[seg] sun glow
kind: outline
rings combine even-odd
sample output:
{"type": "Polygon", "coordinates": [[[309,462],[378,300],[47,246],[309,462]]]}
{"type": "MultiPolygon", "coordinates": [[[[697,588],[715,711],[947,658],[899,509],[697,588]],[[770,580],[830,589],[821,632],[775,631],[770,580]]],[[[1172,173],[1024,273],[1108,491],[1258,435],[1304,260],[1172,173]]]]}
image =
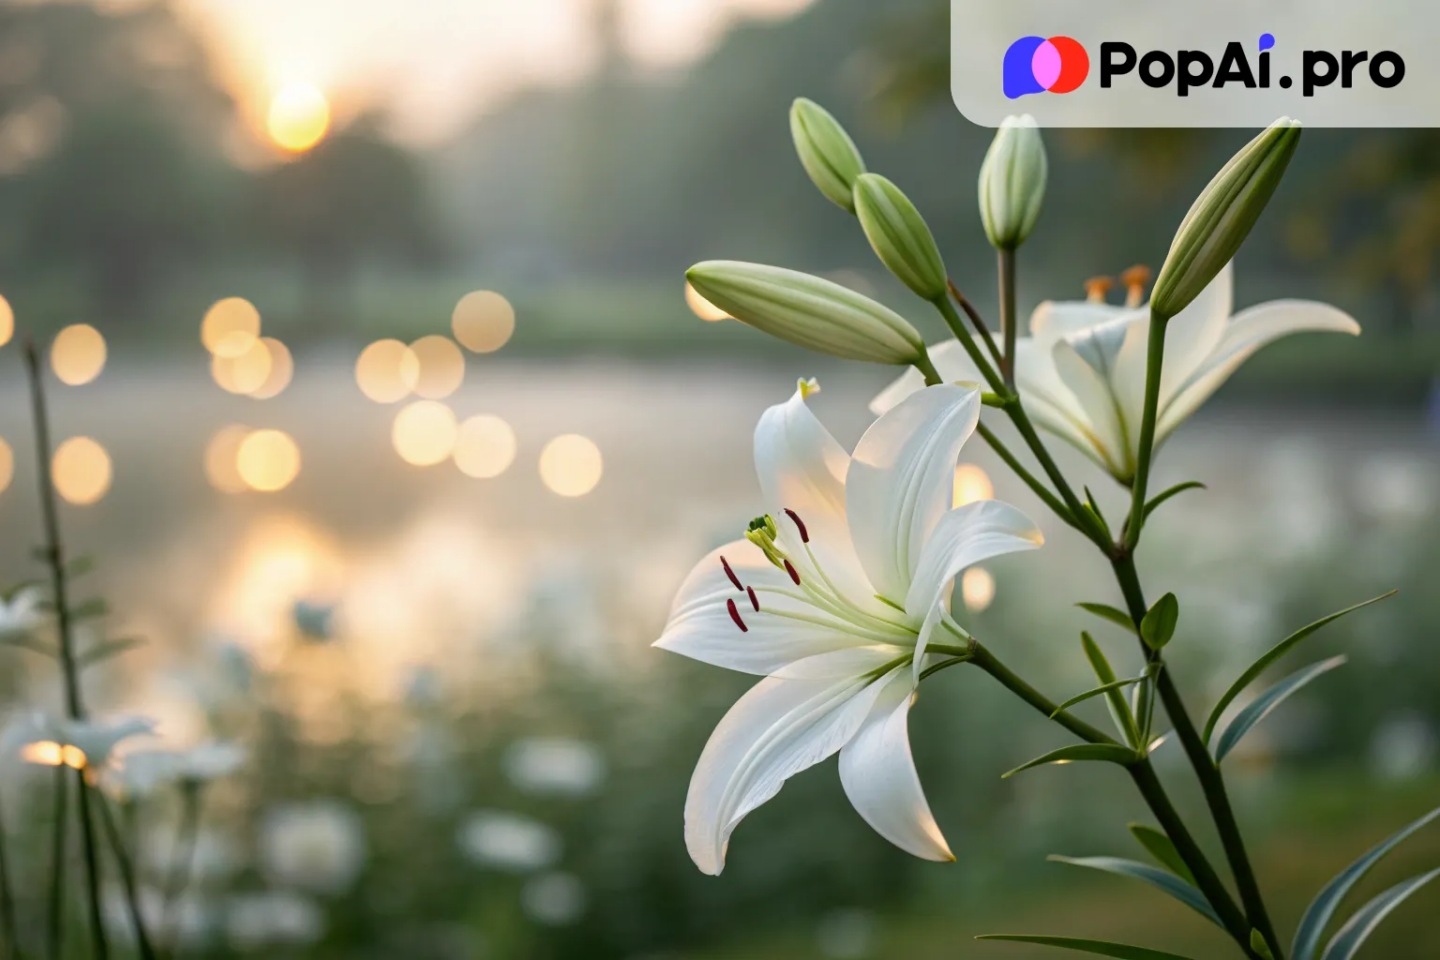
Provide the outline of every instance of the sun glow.
{"type": "Polygon", "coordinates": [[[267,119],[267,132],[275,144],[292,153],[301,153],[314,147],[324,138],[330,127],[331,111],[329,102],[319,89],[309,83],[293,82],[282,86],[271,101],[267,119]]]}

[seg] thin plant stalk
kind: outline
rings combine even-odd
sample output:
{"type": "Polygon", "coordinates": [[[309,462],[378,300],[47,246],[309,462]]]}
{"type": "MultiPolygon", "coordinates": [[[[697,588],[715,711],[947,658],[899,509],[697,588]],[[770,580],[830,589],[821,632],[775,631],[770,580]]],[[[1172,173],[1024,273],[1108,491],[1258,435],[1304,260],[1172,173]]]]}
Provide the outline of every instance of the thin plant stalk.
{"type": "Polygon", "coordinates": [[[4,942],[4,957],[8,960],[17,960],[21,956],[13,890],[9,869],[8,838],[5,831],[4,807],[0,805],[0,936],[4,942]]]}
{"type": "Polygon", "coordinates": [[[181,782],[182,811],[173,854],[163,892],[160,931],[172,960],[178,952],[179,918],[180,900],[188,883],[192,869],[202,810],[203,788],[199,781],[188,780],[181,782]]]}
{"type": "Polygon", "coordinates": [[[57,765],[54,770],[53,781],[53,812],[54,828],[52,838],[52,854],[49,899],[47,915],[47,956],[52,960],[59,960],[62,954],[64,922],[64,884],[66,868],[68,812],[67,796],[69,779],[67,769],[62,765],[57,765]]]}
{"type": "Polygon", "coordinates": [[[1018,334],[1018,319],[1016,309],[1016,261],[1014,249],[1003,249],[997,250],[997,269],[999,282],[1001,327],[1004,346],[1001,368],[1006,385],[1013,390],[1015,385],[1015,357],[1018,334]]]}
{"type": "Polygon", "coordinates": [[[121,834],[117,821],[105,796],[99,789],[94,789],[93,794],[100,819],[115,856],[141,960],[156,960],[156,954],[148,935],[141,910],[134,867],[121,834]]]}
{"type": "Polygon", "coordinates": [[[1137,469],[1132,485],[1132,504],[1130,518],[1125,535],[1125,547],[1132,552],[1138,544],[1144,521],[1149,474],[1153,458],[1160,388],[1162,380],[1165,342],[1168,319],[1151,312],[1147,358],[1146,388],[1137,458],[1137,469]]]}
{"type": "Polygon", "coordinates": [[[980,334],[992,358],[999,364],[1003,356],[983,318],[970,302],[963,294],[953,280],[947,280],[947,287],[953,300],[965,313],[975,328],[980,334]]]}

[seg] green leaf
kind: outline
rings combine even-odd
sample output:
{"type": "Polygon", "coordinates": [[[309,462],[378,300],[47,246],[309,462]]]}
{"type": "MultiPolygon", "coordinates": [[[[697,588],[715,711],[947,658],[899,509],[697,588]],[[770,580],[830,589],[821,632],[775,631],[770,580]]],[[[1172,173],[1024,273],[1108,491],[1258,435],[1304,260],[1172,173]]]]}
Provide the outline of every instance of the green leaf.
{"type": "Polygon", "coordinates": [[[112,639],[101,642],[81,653],[78,658],[78,666],[85,668],[130,651],[144,645],[146,641],[142,638],[129,637],[112,639]]]}
{"type": "Polygon", "coordinates": [[[0,646],[8,646],[20,649],[24,649],[53,659],[57,658],[57,653],[36,639],[26,634],[16,634],[6,637],[0,638],[0,646]]]}
{"type": "Polygon", "coordinates": [[[1108,621],[1125,629],[1132,633],[1136,632],[1135,624],[1129,615],[1119,609],[1105,604],[1083,602],[1076,605],[1096,616],[1108,621]]]}
{"type": "Polygon", "coordinates": [[[1013,769],[1002,775],[1002,779],[1007,779],[1021,772],[1035,767],[1049,764],[1091,761],[1111,762],[1127,766],[1139,759],[1134,749],[1116,744],[1077,744],[1055,750],[1013,769]]]}
{"type": "Polygon", "coordinates": [[[1258,929],[1252,928],[1250,938],[1250,948],[1263,960],[1275,960],[1273,952],[1268,943],[1258,929]]]}
{"type": "Polygon", "coordinates": [[[1177,495],[1192,489],[1207,489],[1206,485],[1197,481],[1190,481],[1173,486],[1157,495],[1146,504],[1143,511],[1143,517],[1146,521],[1154,511],[1165,502],[1177,495]]]}
{"type": "Polygon", "coordinates": [[[1086,495],[1086,500],[1083,504],[1094,517],[1104,532],[1107,538],[1113,539],[1110,527],[1100,508],[1096,499],[1088,486],[1084,486],[1084,491],[1086,495]]]}
{"type": "Polygon", "coordinates": [[[1436,869],[1395,886],[1376,897],[1359,910],[1335,935],[1326,950],[1322,960],[1351,960],[1369,935],[1389,914],[1413,893],[1440,874],[1440,869],[1436,869]]]}
{"type": "MultiPolygon", "coordinates": [[[[1108,707],[1113,721],[1121,734],[1131,746],[1138,748],[1142,740],[1138,726],[1124,696],[1117,689],[1106,694],[1108,707]]],[[[1101,684],[1108,684],[1116,681],[1116,676],[1103,652],[1088,633],[1082,631],[1081,638],[1084,652],[1101,684]]]]}
{"type": "Polygon", "coordinates": [[[1106,857],[1073,858],[1051,855],[1049,860],[1107,872],[1146,882],[1183,903],[1222,928],[1223,924],[1211,905],[1200,890],[1171,873],[1151,865],[1120,858],[1106,857]]]}
{"type": "Polygon", "coordinates": [[[1346,663],[1347,657],[1338,656],[1303,669],[1288,677],[1267,690],[1237,715],[1220,736],[1214,751],[1217,765],[1234,748],[1248,731],[1290,696],[1314,679],[1346,663]]]}
{"type": "Polygon", "coordinates": [[[105,617],[110,612],[108,604],[103,598],[91,598],[71,608],[69,612],[71,619],[77,621],[105,617]]]}
{"type": "Polygon", "coordinates": [[[1138,677],[1114,681],[1092,689],[1069,699],[1056,708],[1049,717],[1052,719],[1073,706],[1098,696],[1105,695],[1142,681],[1145,677],[1138,677]]]}
{"type": "Polygon", "coordinates": [[[1343,899],[1368,873],[1378,862],[1405,840],[1440,816],[1440,808],[1436,808],[1379,844],[1342,871],[1316,896],[1307,909],[1297,929],[1292,949],[1294,960],[1315,960],[1324,931],[1343,899]]]}
{"type": "Polygon", "coordinates": [[[1188,960],[1180,955],[1136,946],[1100,940],[1060,937],[1020,935],[981,935],[975,939],[1014,942],[1054,947],[1115,958],[1119,960],[1188,960]]]}
{"type": "Polygon", "coordinates": [[[1163,649],[1172,639],[1178,622],[1179,610],[1178,600],[1173,593],[1167,593],[1156,602],[1145,615],[1140,626],[1140,635],[1148,646],[1157,651],[1163,649]]]}
{"type": "Polygon", "coordinates": [[[91,572],[95,566],[95,562],[93,558],[88,556],[81,556],[68,561],[65,567],[67,575],[71,577],[78,577],[83,576],[91,572]]]}
{"type": "Polygon", "coordinates": [[[1263,673],[1268,667],[1286,654],[1293,647],[1328,624],[1351,613],[1395,595],[1398,591],[1390,592],[1337,612],[1310,624],[1283,640],[1251,665],[1217,702],[1204,727],[1203,740],[1208,746],[1215,727],[1226,709],[1243,690],[1263,673]]]}
{"type": "Polygon", "coordinates": [[[1131,823],[1128,827],[1133,836],[1155,859],[1172,872],[1190,884],[1196,884],[1193,875],[1169,837],[1162,831],[1145,824],[1131,823]]]}

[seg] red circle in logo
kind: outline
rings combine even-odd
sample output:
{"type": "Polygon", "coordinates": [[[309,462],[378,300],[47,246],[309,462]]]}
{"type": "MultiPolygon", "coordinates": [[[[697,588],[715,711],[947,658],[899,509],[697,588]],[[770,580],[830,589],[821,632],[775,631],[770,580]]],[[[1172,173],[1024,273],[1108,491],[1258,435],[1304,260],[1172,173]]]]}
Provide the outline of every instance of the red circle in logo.
{"type": "Polygon", "coordinates": [[[1054,46],[1060,55],[1061,70],[1060,77],[1047,89],[1054,93],[1067,93],[1079,87],[1088,76],[1090,64],[1088,54],[1083,46],[1074,39],[1062,35],[1048,38],[1049,43],[1054,46]]]}

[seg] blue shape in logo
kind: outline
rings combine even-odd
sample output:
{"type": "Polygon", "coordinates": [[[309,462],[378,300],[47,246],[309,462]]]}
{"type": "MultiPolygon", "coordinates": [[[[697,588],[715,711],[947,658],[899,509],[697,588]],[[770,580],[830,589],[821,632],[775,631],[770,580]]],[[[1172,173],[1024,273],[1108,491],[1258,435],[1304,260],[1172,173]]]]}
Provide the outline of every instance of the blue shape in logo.
{"type": "Polygon", "coordinates": [[[1003,62],[1002,83],[1004,95],[1010,99],[1016,99],[1025,95],[1043,92],[1045,88],[1038,82],[1033,69],[1033,59],[1037,49],[1046,39],[1035,35],[1016,40],[1006,51],[1003,62]]]}
{"type": "Polygon", "coordinates": [[[1258,46],[1261,52],[1268,50],[1274,47],[1276,42],[1273,34],[1267,32],[1260,36],[1258,46]]]}

